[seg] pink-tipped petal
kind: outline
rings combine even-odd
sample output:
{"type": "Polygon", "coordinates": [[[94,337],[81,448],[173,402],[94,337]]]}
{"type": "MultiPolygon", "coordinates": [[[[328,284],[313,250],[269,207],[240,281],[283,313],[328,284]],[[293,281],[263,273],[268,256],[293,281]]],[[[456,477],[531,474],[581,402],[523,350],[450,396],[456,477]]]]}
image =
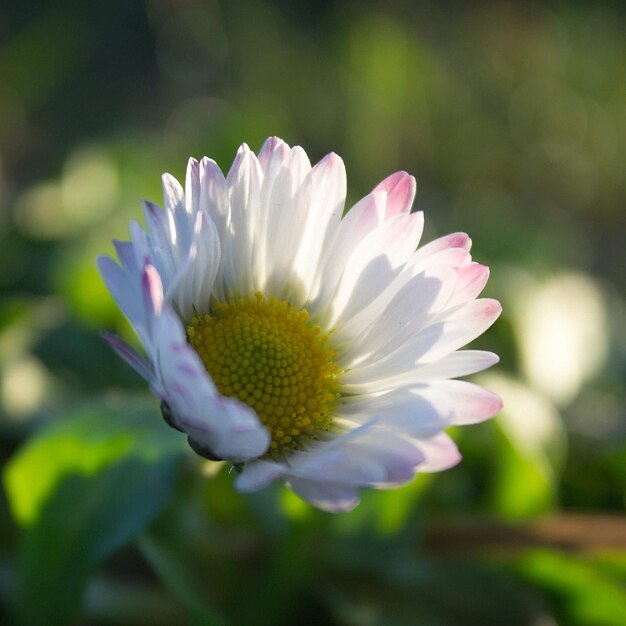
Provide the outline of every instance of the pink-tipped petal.
{"type": "Polygon", "coordinates": [[[454,352],[439,360],[432,363],[419,364],[398,374],[391,374],[382,378],[369,379],[361,381],[353,381],[350,373],[344,374],[342,387],[345,393],[354,394],[385,392],[403,386],[407,386],[424,382],[431,382],[435,380],[461,377],[470,375],[484,370],[494,365],[499,361],[499,357],[494,353],[475,350],[463,350],[454,352]]]}
{"type": "Polygon", "coordinates": [[[142,279],[142,292],[147,313],[151,317],[155,317],[161,314],[163,306],[163,285],[159,274],[154,266],[146,264],[144,268],[142,279]]]}
{"type": "Polygon", "coordinates": [[[185,194],[182,187],[175,177],[168,173],[162,175],[162,185],[165,207],[170,210],[174,210],[179,205],[184,206],[185,198],[185,194]]]}
{"type": "Polygon", "coordinates": [[[278,137],[270,137],[265,141],[258,154],[258,159],[262,169],[267,174],[272,167],[270,163],[274,162],[274,164],[279,165],[285,158],[289,152],[290,148],[288,144],[278,137]]]}
{"type": "Polygon", "coordinates": [[[462,456],[456,445],[448,435],[444,433],[441,433],[429,439],[421,439],[415,443],[417,444],[424,455],[424,461],[418,466],[418,471],[427,473],[443,471],[457,465],[461,460],[462,456]]]}
{"type": "MultiPolygon", "coordinates": [[[[381,350],[379,359],[370,361],[351,370],[345,377],[349,382],[354,383],[379,380],[387,376],[397,376],[421,363],[433,363],[456,351],[483,333],[495,320],[501,312],[501,305],[496,300],[484,299],[469,302],[447,316],[441,321],[436,321],[407,338],[405,342],[394,350],[387,351],[381,350]]],[[[390,348],[397,344],[393,343],[390,348]]]]}
{"type": "Polygon", "coordinates": [[[432,436],[449,425],[448,415],[440,410],[440,406],[431,401],[431,399],[413,388],[402,387],[379,396],[350,399],[343,408],[342,412],[350,419],[354,420],[358,423],[365,423],[373,417],[384,419],[385,426],[399,433],[417,437],[427,437],[432,436]]]}
{"type": "Polygon", "coordinates": [[[469,251],[471,247],[471,240],[467,234],[459,232],[444,236],[433,241],[423,246],[417,251],[416,256],[421,259],[428,257],[444,250],[453,249],[461,249],[469,251]]]}
{"type": "Polygon", "coordinates": [[[417,368],[415,375],[416,382],[424,381],[428,381],[439,378],[455,378],[474,374],[489,368],[498,363],[499,359],[498,355],[492,352],[475,350],[463,350],[452,353],[438,361],[431,363],[425,364],[417,368]]]}
{"type": "Polygon", "coordinates": [[[187,211],[192,212],[195,208],[200,206],[201,184],[201,170],[199,161],[191,156],[188,161],[186,172],[184,200],[187,211]]]}
{"type": "Polygon", "coordinates": [[[387,194],[387,202],[386,206],[385,219],[392,217],[399,214],[409,213],[414,201],[416,190],[416,183],[414,177],[403,171],[399,171],[391,175],[385,179],[375,187],[374,191],[385,191],[387,194]]]}
{"type": "Polygon", "coordinates": [[[369,233],[357,246],[348,260],[333,300],[333,315],[330,321],[331,325],[335,325],[342,320],[348,320],[377,296],[392,281],[399,275],[402,267],[415,250],[423,230],[423,214],[420,212],[406,215],[398,215],[383,222],[380,227],[369,233]]]}
{"type": "Polygon", "coordinates": [[[181,322],[170,309],[165,309],[160,317],[155,320],[154,342],[157,347],[157,376],[166,395],[163,399],[170,405],[173,421],[177,427],[185,432],[196,442],[213,453],[217,457],[236,462],[244,462],[261,456],[268,448],[270,441],[269,434],[252,409],[235,398],[227,398],[219,394],[196,353],[186,341],[181,322]]]}
{"type": "Polygon", "coordinates": [[[414,391],[425,399],[442,414],[449,416],[450,424],[463,425],[479,423],[492,417],[502,409],[502,400],[496,394],[470,382],[457,380],[441,380],[422,387],[414,391]]]}
{"type": "Polygon", "coordinates": [[[228,195],[228,187],[224,175],[216,162],[205,157],[201,161],[201,180],[200,199],[198,210],[202,211],[206,211],[215,224],[221,237],[224,237],[227,223],[230,211],[230,205],[228,195]]]}
{"type": "Polygon", "coordinates": [[[447,306],[453,306],[464,303],[476,298],[482,291],[489,277],[489,268],[478,263],[472,262],[459,268],[457,275],[457,281],[454,294],[447,306]]]}
{"type": "Polygon", "coordinates": [[[142,357],[132,348],[118,336],[110,332],[103,331],[101,334],[102,338],[112,350],[132,367],[142,378],[151,383],[154,381],[155,377],[148,361],[142,357]]]}

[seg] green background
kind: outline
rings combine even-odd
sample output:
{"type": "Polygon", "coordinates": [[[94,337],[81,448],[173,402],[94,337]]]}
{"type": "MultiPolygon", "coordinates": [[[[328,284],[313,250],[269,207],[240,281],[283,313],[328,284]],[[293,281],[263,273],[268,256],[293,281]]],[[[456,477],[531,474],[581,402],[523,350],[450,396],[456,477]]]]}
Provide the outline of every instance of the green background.
{"type": "Polygon", "coordinates": [[[626,263],[626,11],[621,3],[540,3],[227,1],[43,2],[5,2],[0,9],[0,461],[4,473],[0,509],[0,620],[1,624],[160,625],[448,625],[621,626],[626,623],[626,422],[624,418],[626,366],[624,279],[626,263]],[[498,351],[502,364],[475,379],[501,394],[506,408],[492,422],[452,432],[466,458],[459,467],[438,475],[421,476],[399,491],[365,493],[356,511],[338,517],[311,509],[278,485],[245,497],[234,492],[228,467],[203,462],[188,451],[181,435],[166,428],[145,384],[104,345],[98,334],[103,327],[135,340],[95,271],[95,255],[112,252],[111,238],[126,238],[129,219],[140,219],[140,199],[160,200],[160,174],[167,170],[182,180],[188,156],[212,156],[227,171],[239,144],[246,141],[256,152],[269,134],[303,146],[313,161],[334,150],[346,160],[350,205],[391,172],[404,168],[418,178],[416,208],[426,213],[425,241],[449,232],[466,230],[474,241],[474,258],[493,268],[486,295],[503,301],[503,317],[473,347],[498,351]]]}

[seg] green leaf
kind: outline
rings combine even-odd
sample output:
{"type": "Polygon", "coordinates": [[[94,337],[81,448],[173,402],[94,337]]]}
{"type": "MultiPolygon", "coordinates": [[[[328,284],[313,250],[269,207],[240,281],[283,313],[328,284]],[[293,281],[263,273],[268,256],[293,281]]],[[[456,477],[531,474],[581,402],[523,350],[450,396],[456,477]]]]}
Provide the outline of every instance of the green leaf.
{"type": "Polygon", "coordinates": [[[499,513],[511,518],[523,519],[552,510],[556,504],[559,477],[561,472],[566,445],[565,432],[560,415],[546,399],[521,383],[500,374],[491,374],[480,377],[479,382],[500,395],[504,402],[504,407],[493,421],[498,443],[496,459],[497,466],[493,478],[492,507],[499,513]]]}
{"type": "Polygon", "coordinates": [[[184,439],[171,431],[161,422],[155,402],[128,400],[86,407],[51,424],[25,445],[9,463],[4,474],[5,486],[14,517],[23,528],[21,555],[19,610],[27,623],[53,625],[70,623],[78,608],[84,584],[92,569],[115,551],[135,537],[166,505],[175,481],[178,457],[184,448],[184,439]]]}
{"type": "Polygon", "coordinates": [[[621,626],[626,623],[626,589],[624,585],[624,576],[616,576],[600,567],[593,559],[581,556],[573,556],[545,551],[533,551],[520,559],[517,568],[522,577],[547,591],[554,605],[559,623],[575,626],[621,626]]]}
{"type": "Polygon", "coordinates": [[[522,454],[519,449],[506,436],[500,436],[498,454],[498,470],[493,479],[494,483],[493,506],[499,513],[511,518],[526,518],[549,511],[554,507],[556,494],[556,485],[555,480],[548,469],[532,457],[522,454]]]}

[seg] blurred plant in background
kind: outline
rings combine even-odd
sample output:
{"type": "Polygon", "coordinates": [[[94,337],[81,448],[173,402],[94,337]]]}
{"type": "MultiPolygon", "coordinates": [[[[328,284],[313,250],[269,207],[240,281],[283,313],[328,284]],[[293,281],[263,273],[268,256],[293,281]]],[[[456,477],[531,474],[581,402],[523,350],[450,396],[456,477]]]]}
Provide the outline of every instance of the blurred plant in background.
{"type": "Polygon", "coordinates": [[[626,119],[626,13],[613,3],[507,4],[412,3],[213,1],[76,3],[60,0],[43,7],[37,2],[5,3],[0,11],[0,443],[4,475],[0,525],[0,619],[1,623],[64,624],[511,624],[620,625],[626,623],[626,523],[623,516],[626,468],[624,274],[626,119]],[[313,510],[279,487],[245,497],[233,492],[228,467],[199,463],[159,421],[157,401],[144,396],[141,381],[111,354],[98,335],[104,325],[134,341],[96,272],[94,260],[114,236],[123,239],[142,198],[160,200],[159,173],[169,170],[180,179],[187,157],[211,154],[226,168],[242,140],[256,149],[272,133],[304,145],[314,161],[333,149],[345,157],[354,201],[389,173],[402,168],[418,177],[417,208],[427,211],[426,239],[459,229],[472,233],[477,259],[493,267],[488,293],[504,301],[504,316],[477,345],[505,356],[498,371],[477,380],[503,395],[506,409],[493,421],[456,434],[466,459],[459,467],[438,476],[422,476],[398,492],[367,493],[356,511],[336,518],[313,510]]]}

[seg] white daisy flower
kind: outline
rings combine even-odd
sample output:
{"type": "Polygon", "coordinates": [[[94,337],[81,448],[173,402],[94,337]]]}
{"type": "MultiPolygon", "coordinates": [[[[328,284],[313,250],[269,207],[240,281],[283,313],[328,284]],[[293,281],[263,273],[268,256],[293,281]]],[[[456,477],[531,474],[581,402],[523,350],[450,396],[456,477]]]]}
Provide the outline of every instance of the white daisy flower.
{"type": "Polygon", "coordinates": [[[258,490],[280,478],[296,493],[320,509],[345,512],[358,504],[358,488],[391,488],[407,482],[418,472],[440,471],[458,463],[461,454],[443,429],[454,424],[471,424],[493,416],[502,406],[499,397],[472,383],[452,379],[480,371],[498,362],[495,353],[459,349],[485,331],[502,310],[497,300],[476,299],[489,277],[487,267],[471,261],[469,237],[460,233],[442,237],[417,250],[423,227],[423,213],[410,213],[415,191],[415,179],[403,171],[389,176],[343,216],[347,177],[342,160],[332,153],[312,167],[304,150],[270,137],[257,156],[243,144],[226,178],[212,159],[190,160],[184,189],[169,173],[163,176],[165,210],[145,202],[146,232],[134,221],[130,226],[131,242],[114,242],[121,265],[106,257],[99,257],[100,272],[114,298],[137,332],[148,358],[143,358],[116,336],[105,334],[108,343],[147,380],[161,401],[168,424],[187,433],[191,447],[204,456],[234,462],[239,472],[234,485],[242,492],[258,490]]]}

